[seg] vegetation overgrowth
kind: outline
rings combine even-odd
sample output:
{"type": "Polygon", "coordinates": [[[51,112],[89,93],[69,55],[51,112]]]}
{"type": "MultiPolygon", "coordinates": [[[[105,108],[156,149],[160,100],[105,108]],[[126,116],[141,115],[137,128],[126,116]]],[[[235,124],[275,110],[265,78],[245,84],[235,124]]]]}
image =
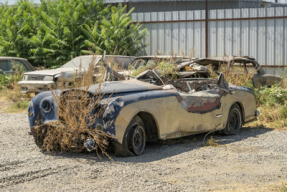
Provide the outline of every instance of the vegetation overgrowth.
{"type": "Polygon", "coordinates": [[[61,151],[69,151],[78,152],[87,150],[86,146],[90,150],[95,150],[100,158],[100,153],[107,156],[112,160],[107,153],[106,150],[112,140],[113,136],[104,132],[103,130],[103,126],[97,123],[97,119],[105,110],[110,99],[110,96],[106,97],[101,92],[100,86],[94,90],[95,94],[91,95],[90,89],[91,89],[90,85],[94,84],[94,77],[93,73],[94,69],[94,62],[96,58],[96,56],[90,64],[88,72],[80,79],[71,86],[69,91],[63,86],[60,87],[60,93],[57,91],[52,91],[52,100],[53,104],[50,106],[57,114],[59,120],[48,124],[36,126],[36,135],[35,140],[37,145],[42,149],[48,152],[61,151]],[[94,126],[94,130],[90,128],[94,126]]]}
{"type": "Polygon", "coordinates": [[[42,66],[54,68],[82,54],[98,53],[101,54],[103,50],[107,50],[107,54],[134,55],[147,45],[141,45],[141,39],[145,37],[147,33],[147,29],[141,29],[142,25],[138,23],[134,24],[131,19],[130,15],[133,9],[126,13],[126,7],[120,4],[116,7],[111,5],[105,6],[102,0],[44,0],[38,5],[29,0],[18,0],[16,4],[9,6],[5,4],[0,5],[0,56],[15,56],[28,59],[37,66],[42,66]]]}
{"type": "MultiPolygon", "coordinates": [[[[34,95],[35,94],[25,94],[21,93],[21,89],[18,85],[18,82],[22,80],[23,78],[23,72],[19,71],[17,67],[15,67],[16,71],[13,75],[1,74],[0,75],[0,97],[13,102],[12,106],[4,110],[9,113],[22,112],[27,112],[28,104],[34,95]]],[[[12,65],[14,65],[13,62],[12,65]]]]}

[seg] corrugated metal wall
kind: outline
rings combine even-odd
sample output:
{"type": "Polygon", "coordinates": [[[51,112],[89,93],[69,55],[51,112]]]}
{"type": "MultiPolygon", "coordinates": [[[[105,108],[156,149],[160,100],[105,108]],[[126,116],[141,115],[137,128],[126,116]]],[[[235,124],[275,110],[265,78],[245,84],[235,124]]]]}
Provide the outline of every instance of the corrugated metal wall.
{"type": "Polygon", "coordinates": [[[143,28],[147,28],[150,34],[144,39],[143,43],[150,45],[140,54],[142,55],[165,54],[169,54],[173,51],[177,54],[183,54],[188,55],[192,53],[197,57],[202,57],[205,53],[205,21],[187,22],[165,22],[168,21],[175,21],[179,20],[183,21],[188,20],[201,20],[205,18],[205,11],[198,10],[194,11],[184,11],[162,12],[140,13],[136,13],[132,14],[133,21],[143,22],[156,21],[162,21],[162,23],[147,23],[143,24],[143,28]]]}
{"type": "MultiPolygon", "coordinates": [[[[284,18],[281,16],[287,16],[287,7],[279,7],[275,8],[257,8],[235,9],[210,10],[208,14],[210,19],[232,19],[228,20],[208,21],[208,56],[221,56],[225,53],[228,55],[236,55],[241,56],[248,55],[257,59],[261,65],[287,65],[287,17],[284,18]],[[282,17],[274,19],[264,17],[282,17]]],[[[149,35],[145,38],[143,43],[150,44],[140,55],[166,54],[170,55],[172,51],[178,54],[190,55],[191,54],[195,57],[205,57],[205,10],[198,10],[196,11],[183,11],[161,12],[139,13],[133,13],[132,16],[133,21],[144,22],[143,27],[149,29],[149,35]]]]}

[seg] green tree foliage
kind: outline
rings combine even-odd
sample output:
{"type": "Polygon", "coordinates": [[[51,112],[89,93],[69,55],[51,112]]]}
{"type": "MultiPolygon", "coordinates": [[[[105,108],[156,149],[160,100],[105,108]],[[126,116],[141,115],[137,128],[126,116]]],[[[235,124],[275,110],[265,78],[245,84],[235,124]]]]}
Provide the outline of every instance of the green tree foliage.
{"type": "Polygon", "coordinates": [[[0,33],[0,51],[1,55],[13,56],[17,56],[27,58],[29,57],[29,51],[31,47],[30,44],[26,43],[26,39],[31,38],[35,30],[37,25],[37,21],[35,20],[36,12],[35,6],[30,2],[24,0],[20,0],[16,4],[9,7],[8,8],[7,4],[1,6],[0,11],[1,9],[0,33]]]}
{"type": "Polygon", "coordinates": [[[24,0],[19,0],[16,4],[9,7],[7,4],[0,5],[0,55],[5,56],[16,56],[26,58],[38,65],[42,65],[49,67],[62,64],[82,54],[88,54],[92,51],[101,54],[103,50],[107,50],[109,54],[113,53],[117,54],[134,55],[144,47],[141,43],[141,39],[147,34],[146,29],[140,31],[141,25],[132,23],[130,16],[131,11],[125,13],[126,7],[119,6],[118,8],[104,5],[102,0],[42,0],[41,5],[35,5],[32,1],[24,0]]]}
{"type": "Polygon", "coordinates": [[[134,55],[146,46],[141,44],[141,39],[145,37],[148,29],[141,30],[142,25],[138,23],[134,25],[131,19],[130,15],[134,8],[133,8],[126,14],[126,6],[122,7],[121,3],[118,7],[112,6],[114,7],[109,7],[110,14],[105,15],[103,18],[102,23],[99,31],[99,24],[97,23],[91,28],[86,25],[84,31],[88,38],[85,42],[86,46],[93,47],[93,51],[102,51],[102,48],[106,50],[108,54],[119,54],[134,55]]]}

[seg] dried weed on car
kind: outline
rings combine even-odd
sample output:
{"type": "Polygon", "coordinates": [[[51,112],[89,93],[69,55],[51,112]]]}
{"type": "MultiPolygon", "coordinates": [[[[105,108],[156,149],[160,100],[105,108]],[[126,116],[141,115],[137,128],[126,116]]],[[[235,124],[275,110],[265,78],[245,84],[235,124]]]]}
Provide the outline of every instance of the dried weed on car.
{"type": "Polygon", "coordinates": [[[100,157],[100,153],[101,153],[109,157],[106,151],[107,147],[113,136],[108,134],[103,131],[103,127],[97,123],[97,118],[104,112],[106,105],[100,102],[104,96],[101,92],[100,88],[96,89],[94,95],[91,95],[89,90],[95,79],[93,75],[95,58],[93,59],[88,70],[84,76],[76,81],[68,90],[63,86],[58,90],[52,91],[52,97],[53,103],[51,107],[57,107],[57,111],[58,121],[49,123],[50,124],[36,127],[37,133],[35,139],[38,146],[42,149],[48,152],[61,151],[68,151],[79,152],[85,150],[84,144],[91,145],[87,147],[94,149],[100,157]],[[85,141],[89,141],[90,139],[94,141],[93,143],[89,142],[85,143],[85,141]]]}

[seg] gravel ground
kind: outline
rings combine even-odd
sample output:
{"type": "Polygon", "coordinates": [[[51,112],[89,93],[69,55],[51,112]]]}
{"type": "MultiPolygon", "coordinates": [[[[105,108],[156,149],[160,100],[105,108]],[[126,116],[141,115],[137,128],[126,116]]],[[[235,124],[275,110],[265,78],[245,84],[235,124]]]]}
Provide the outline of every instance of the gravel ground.
{"type": "Polygon", "coordinates": [[[138,157],[120,158],[114,157],[113,152],[109,153],[114,160],[112,163],[106,156],[99,159],[95,153],[58,153],[51,155],[41,152],[35,145],[32,137],[27,134],[29,128],[26,114],[10,114],[0,113],[0,191],[204,191],[241,190],[259,190],[267,191],[261,187],[287,180],[287,132],[268,129],[243,128],[239,135],[226,137],[215,135],[214,137],[219,147],[206,147],[202,145],[203,134],[165,142],[160,142],[148,145],[143,155],[138,157]]]}

